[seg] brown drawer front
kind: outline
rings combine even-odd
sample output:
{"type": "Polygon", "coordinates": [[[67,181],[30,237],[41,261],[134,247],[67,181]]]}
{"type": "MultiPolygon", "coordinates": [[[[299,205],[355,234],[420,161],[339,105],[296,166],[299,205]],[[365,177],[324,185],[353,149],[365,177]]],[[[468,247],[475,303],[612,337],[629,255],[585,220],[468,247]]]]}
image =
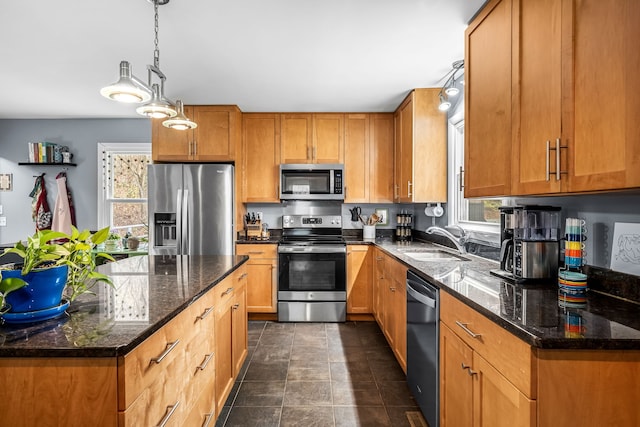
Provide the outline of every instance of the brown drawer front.
{"type": "Polygon", "coordinates": [[[255,258],[266,259],[264,258],[272,259],[277,257],[277,245],[267,244],[240,244],[236,246],[236,251],[237,255],[247,255],[251,258],[255,258]]]}
{"type": "Polygon", "coordinates": [[[195,310],[193,306],[188,308],[173,319],[163,327],[148,338],[134,350],[119,360],[118,367],[118,379],[119,387],[122,392],[119,396],[118,407],[121,411],[126,409],[137,399],[139,395],[155,381],[157,377],[164,374],[168,365],[172,364],[175,359],[185,359],[185,348],[195,335],[199,328],[194,327],[195,310]]]}
{"type": "Polygon", "coordinates": [[[475,351],[499,370],[499,372],[511,382],[530,399],[536,399],[535,384],[535,358],[531,347],[484,316],[445,292],[440,292],[441,300],[441,320],[475,351]]]}
{"type": "Polygon", "coordinates": [[[241,267],[215,286],[214,291],[216,305],[225,304],[229,301],[233,300],[235,293],[242,285],[246,283],[246,279],[247,275],[245,267],[241,267]]]}

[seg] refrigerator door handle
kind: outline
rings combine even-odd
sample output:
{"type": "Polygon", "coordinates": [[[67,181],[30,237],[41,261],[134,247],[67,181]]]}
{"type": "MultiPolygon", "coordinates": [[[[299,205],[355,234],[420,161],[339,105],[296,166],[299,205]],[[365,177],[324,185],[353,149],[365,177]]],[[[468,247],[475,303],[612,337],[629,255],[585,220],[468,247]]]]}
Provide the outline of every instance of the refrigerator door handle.
{"type": "Polygon", "coordinates": [[[188,208],[189,192],[188,188],[183,190],[181,212],[182,216],[181,229],[181,247],[182,249],[180,254],[185,255],[189,255],[189,223],[188,221],[189,217],[188,208]]]}
{"type": "Polygon", "coordinates": [[[182,212],[181,205],[183,197],[182,196],[182,189],[177,189],[176,212],[176,230],[177,234],[176,239],[176,254],[178,255],[182,253],[181,245],[182,237],[182,212]]]}

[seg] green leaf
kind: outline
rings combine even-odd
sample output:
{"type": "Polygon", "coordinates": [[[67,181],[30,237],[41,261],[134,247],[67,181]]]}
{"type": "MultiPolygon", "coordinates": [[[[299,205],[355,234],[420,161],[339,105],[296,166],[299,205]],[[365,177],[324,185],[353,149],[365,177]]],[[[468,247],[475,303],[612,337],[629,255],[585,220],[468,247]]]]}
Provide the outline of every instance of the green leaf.
{"type": "Polygon", "coordinates": [[[0,281],[0,292],[5,296],[11,292],[21,288],[27,285],[27,282],[19,278],[5,278],[0,281]]]}
{"type": "Polygon", "coordinates": [[[95,232],[91,238],[92,242],[97,245],[106,241],[109,235],[109,227],[106,227],[100,230],[99,229],[96,233],[95,232]]]}

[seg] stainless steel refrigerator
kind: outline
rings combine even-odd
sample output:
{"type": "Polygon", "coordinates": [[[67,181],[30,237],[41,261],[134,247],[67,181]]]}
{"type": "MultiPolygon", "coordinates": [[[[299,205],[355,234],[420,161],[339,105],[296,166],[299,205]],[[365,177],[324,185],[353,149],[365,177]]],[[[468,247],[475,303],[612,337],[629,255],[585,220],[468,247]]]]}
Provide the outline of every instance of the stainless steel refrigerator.
{"type": "Polygon", "coordinates": [[[215,254],[230,255],[234,254],[234,165],[218,164],[152,164],[148,169],[149,253],[155,255],[211,255],[215,254]]]}

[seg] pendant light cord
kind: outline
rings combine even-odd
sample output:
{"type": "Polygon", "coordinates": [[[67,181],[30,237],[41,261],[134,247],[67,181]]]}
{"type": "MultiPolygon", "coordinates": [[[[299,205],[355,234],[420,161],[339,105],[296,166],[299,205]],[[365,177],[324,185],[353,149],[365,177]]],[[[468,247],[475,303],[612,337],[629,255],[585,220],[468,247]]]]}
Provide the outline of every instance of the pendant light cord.
{"type": "Polygon", "coordinates": [[[159,22],[158,5],[158,1],[154,0],[154,57],[154,66],[159,69],[159,40],[158,36],[159,30],[159,22]]]}

